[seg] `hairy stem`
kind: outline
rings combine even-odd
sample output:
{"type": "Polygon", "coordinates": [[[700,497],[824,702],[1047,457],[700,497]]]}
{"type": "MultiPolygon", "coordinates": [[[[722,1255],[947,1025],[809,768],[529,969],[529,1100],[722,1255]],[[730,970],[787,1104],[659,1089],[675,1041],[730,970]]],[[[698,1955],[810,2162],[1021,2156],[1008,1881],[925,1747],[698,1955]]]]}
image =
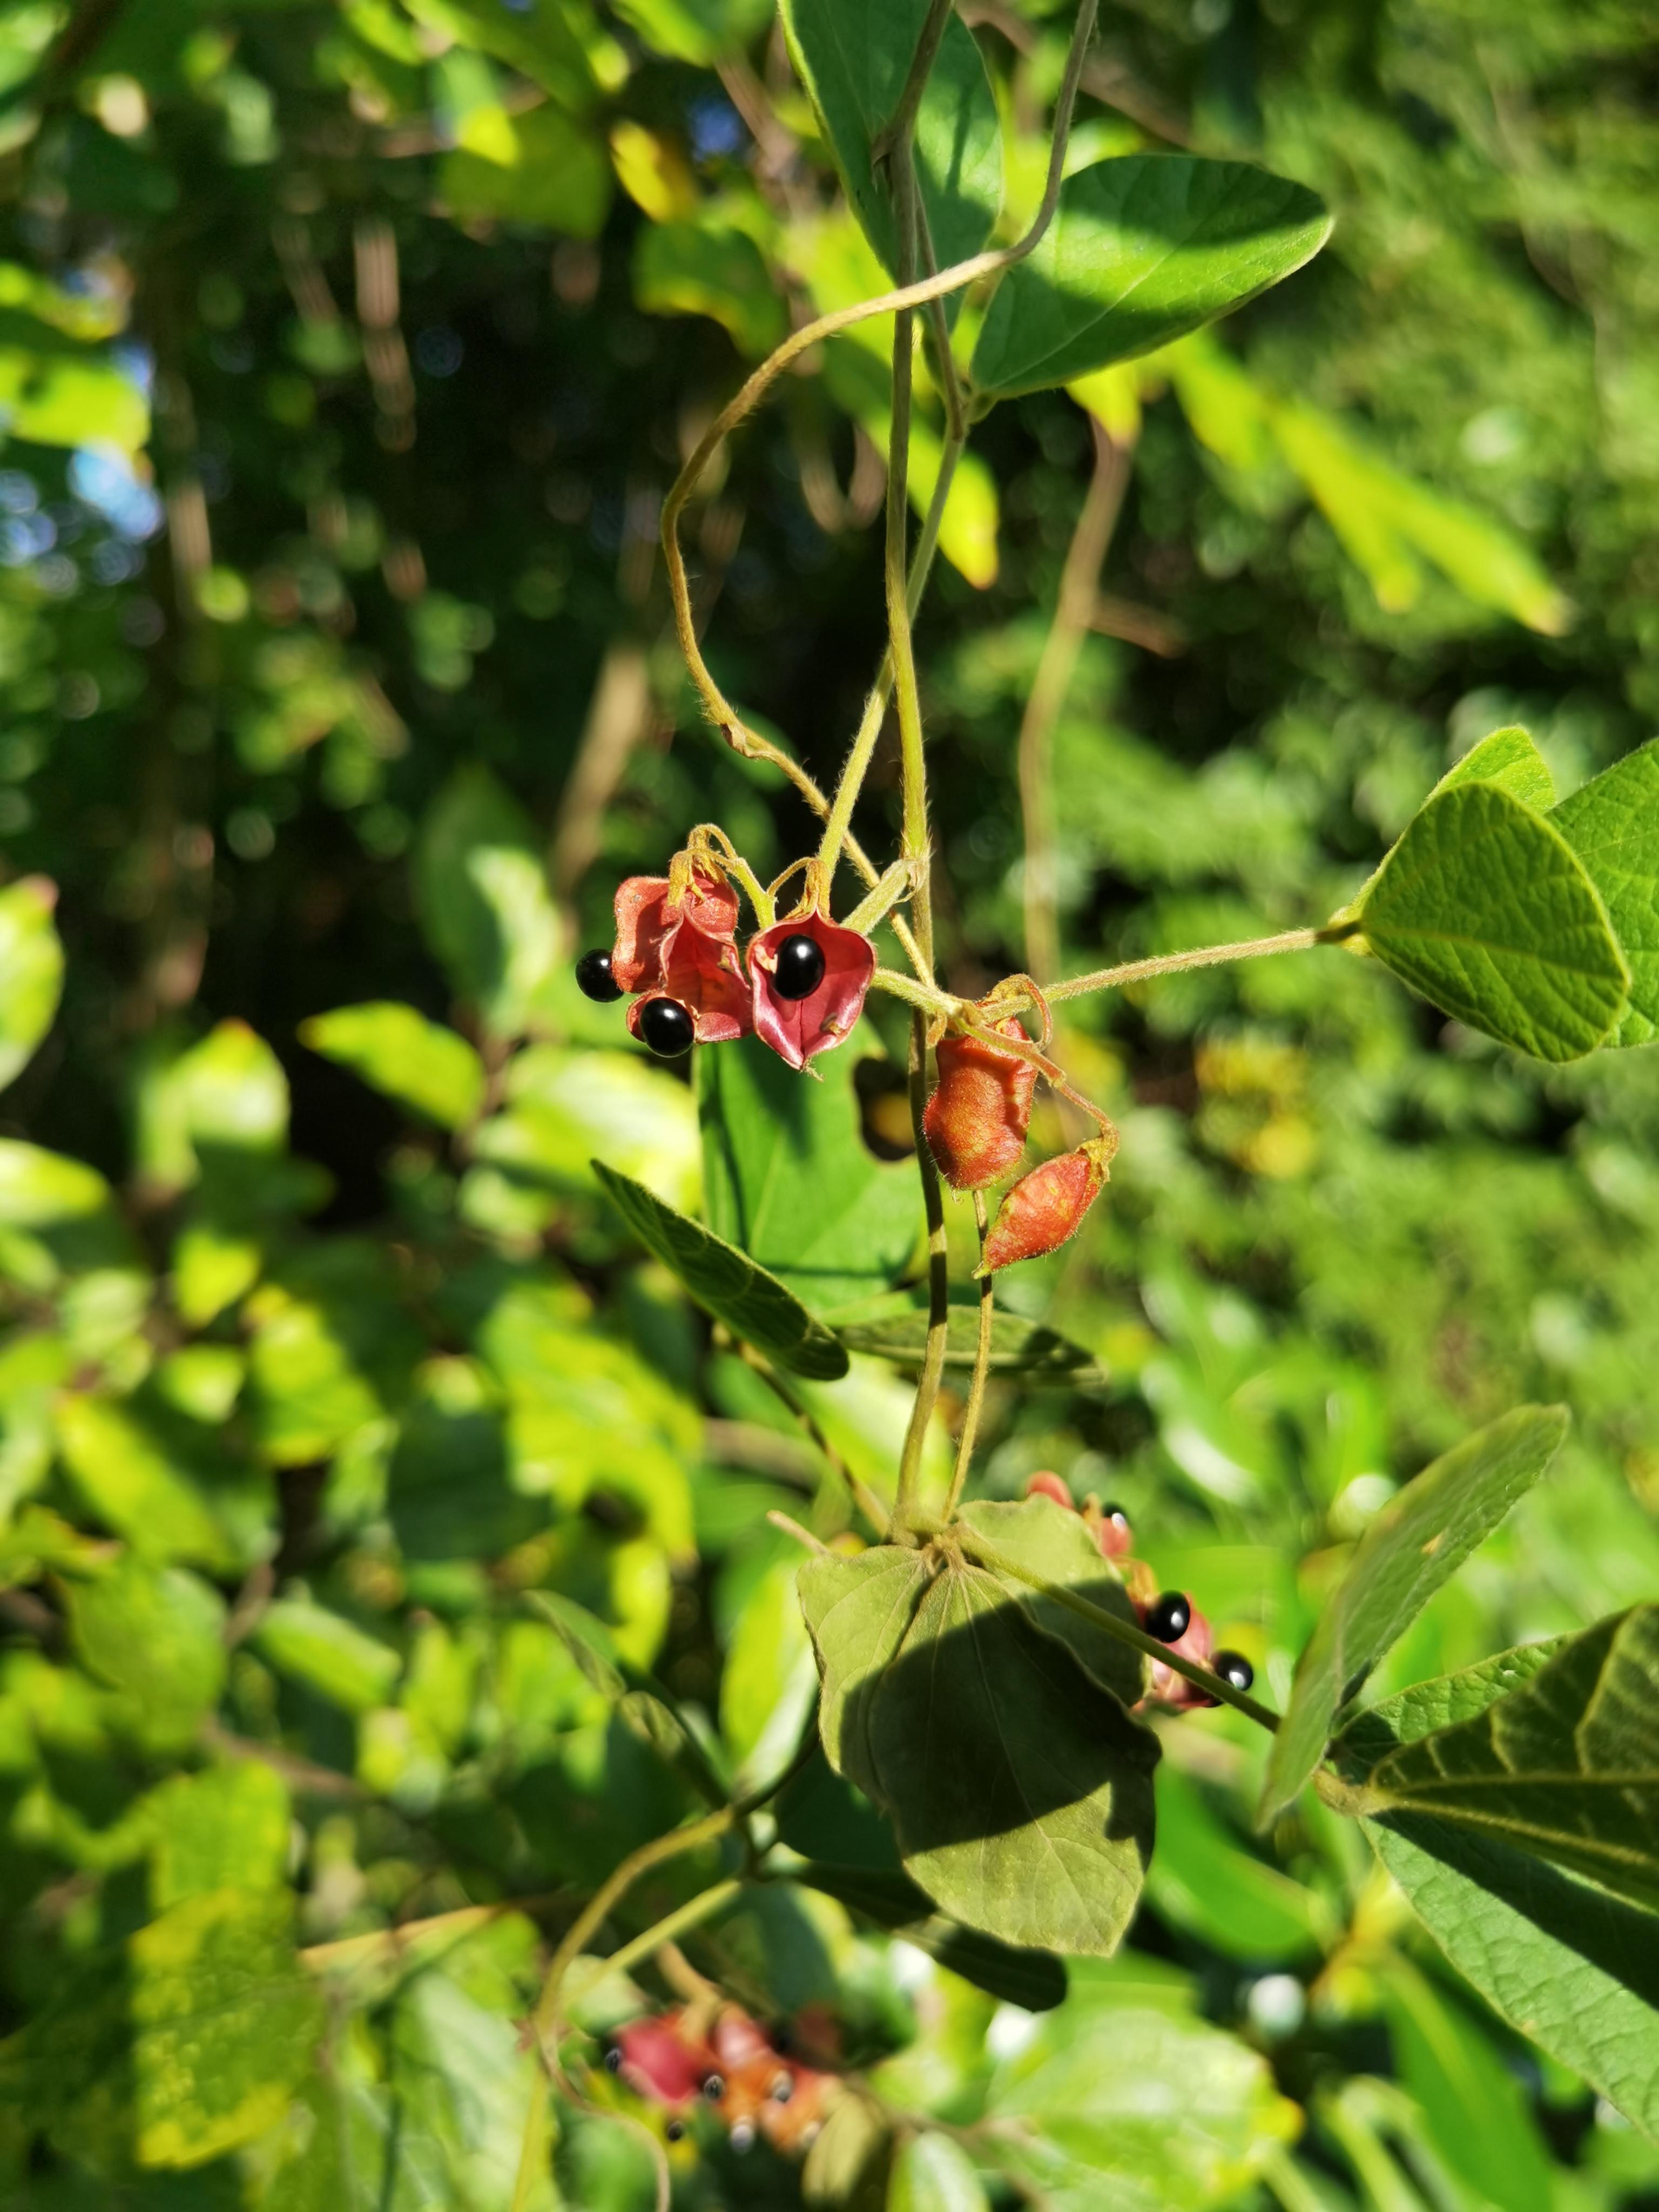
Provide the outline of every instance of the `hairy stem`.
{"type": "Polygon", "coordinates": [[[1024,828],[1024,920],[1027,969],[1041,982],[1053,978],[1059,966],[1054,803],[1051,767],[1052,739],[1092,617],[1102,567],[1129,477],[1132,448],[1115,442],[1091,416],[1095,455],[1092,476],[1064,563],[1055,610],[1026,704],[1018,744],[1018,773],[1024,828]]]}
{"type": "Polygon", "coordinates": [[[741,1877],[732,1876],[711,1885],[600,1961],[594,1979],[625,1972],[680,1935],[714,1917],[740,1894],[745,1884],[741,1877]]]}
{"type": "Polygon", "coordinates": [[[932,0],[896,106],[886,125],[874,137],[871,148],[872,168],[885,167],[897,150],[908,148],[915,118],[925,92],[927,82],[955,7],[955,0],[932,0]]]}
{"type": "MultiPolygon", "coordinates": [[[[678,528],[680,518],[705,467],[721,442],[744,421],[794,360],[825,339],[872,317],[928,304],[1015,265],[1032,252],[1051,223],[1058,200],[1073,110],[1097,8],[1097,0],[1081,0],[1057,104],[1049,167],[1042,201],[1028,231],[1010,247],[987,250],[918,282],[903,283],[890,291],[823,316],[796,331],[757,368],[706,430],[672,487],[662,508],[661,535],[678,642],[709,719],[740,753],[771,762],[787,775],[822,817],[829,809],[812,779],[785,751],[744,726],[708,669],[697,640],[678,528]]],[[[848,851],[862,868],[858,848],[848,840],[848,851]]]]}
{"type": "Polygon", "coordinates": [[[884,1503],[855,1473],[841,1453],[835,1449],[813,1414],[789,1389],[768,1361],[739,1339],[734,1345],[738,1356],[751,1367],[803,1427],[815,1446],[846,1484],[853,1501],[874,1531],[884,1535],[888,1530],[890,1516],[884,1503]]]}
{"type": "Polygon", "coordinates": [[[903,1534],[911,1526],[927,1432],[938,1397],[948,1344],[948,1259],[941,1187],[922,1123],[927,1096],[927,1016],[919,1009],[913,1014],[909,1062],[909,1103],[927,1230],[929,1318],[922,1364],[902,1453],[894,1513],[894,1529],[903,1534]]]}
{"type": "Polygon", "coordinates": [[[718,1839],[733,1829],[739,1815],[729,1804],[684,1827],[648,1841],[623,1859],[572,1923],[555,1951],[533,2016],[532,2024],[550,2069],[556,2067],[556,2039],[563,1983],[569,1968],[616,1906],[638,1880],[655,1868],[718,1839]]]}
{"type": "Polygon", "coordinates": [[[1218,1701],[1231,1705],[1270,1732],[1279,1729],[1279,1717],[1203,1666],[1180,1655],[1137,1626],[1088,1601],[1066,1586],[1048,1583],[1040,1573],[985,1541],[967,1528],[959,1526],[956,1532],[963,1544],[980,1563],[999,1573],[1010,1576],[1042,1591],[1051,1600],[1107,1633],[1188,1680],[1218,1701]]]}
{"type": "MultiPolygon", "coordinates": [[[[954,1516],[970,1467],[981,1419],[992,1348],[994,1311],[994,1277],[987,1273],[979,1278],[980,1294],[975,1358],[945,1514],[947,1524],[954,1516]]],[[[981,1266],[984,1259],[988,1225],[988,1211],[983,1192],[975,1190],[972,1197],[981,1266]]]]}
{"type": "MultiPolygon", "coordinates": [[[[818,855],[826,884],[830,883],[844,843],[848,842],[852,815],[882,727],[893,681],[893,658],[890,647],[884,654],[841,777],[818,855]]],[[[911,564],[906,601],[912,618],[920,605],[937,549],[944,512],[966,437],[964,424],[947,429],[937,480],[911,564]]]]}
{"type": "Polygon", "coordinates": [[[1048,988],[1045,994],[1050,1002],[1068,1000],[1172,973],[1254,957],[1311,948],[1322,944],[1334,944],[1356,933],[1350,927],[1299,929],[1262,939],[1232,943],[1152,957],[1091,972],[1048,988]]]}

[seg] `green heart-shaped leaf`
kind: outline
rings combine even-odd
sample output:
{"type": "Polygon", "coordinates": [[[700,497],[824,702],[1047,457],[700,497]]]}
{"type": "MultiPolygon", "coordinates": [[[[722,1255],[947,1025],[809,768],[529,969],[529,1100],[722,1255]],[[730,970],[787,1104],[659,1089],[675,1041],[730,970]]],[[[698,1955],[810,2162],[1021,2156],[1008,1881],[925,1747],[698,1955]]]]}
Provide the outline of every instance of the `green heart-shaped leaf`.
{"type": "Polygon", "coordinates": [[[1601,896],[1630,969],[1629,1005],[1610,1042],[1621,1046],[1645,1043],[1659,1035],[1659,739],[1620,760],[1554,809],[1549,818],[1576,853],[1601,896]]]}
{"type": "MultiPolygon", "coordinates": [[[[896,228],[885,179],[877,173],[871,150],[898,104],[928,11],[928,0],[781,0],[781,15],[792,60],[814,104],[857,219],[890,273],[896,270],[896,228]]],[[[976,43],[964,24],[954,14],[948,21],[916,116],[914,139],[919,187],[936,262],[941,269],[972,255],[985,243],[1000,210],[1002,185],[1001,134],[996,103],[976,43]]]]}
{"type": "MultiPolygon", "coordinates": [[[[1637,2125],[1659,2136],[1659,2075],[1652,2055],[1659,2047],[1659,1919],[1555,1867],[1501,1837],[1423,1813],[1401,1811],[1368,1819],[1362,1823],[1379,1857],[1449,1958],[1503,2017],[1587,2080],[1637,2125]]],[[[1470,1723],[1498,1700],[1522,1690],[1573,1644],[1559,1640],[1513,1650],[1462,1673],[1416,1686],[1358,1717],[1335,1747],[1345,1771],[1359,1781],[1397,1750],[1435,1732],[1470,1723]]]]}
{"type": "Polygon", "coordinates": [[[991,301],[972,359],[972,380],[981,392],[1000,398],[1061,385],[1114,362],[1146,353],[1234,309],[1302,266],[1323,244],[1332,224],[1322,203],[1308,189],[1246,164],[1168,155],[1136,155],[1097,163],[1066,179],[1054,221],[1030,257],[1008,273],[991,301]]]}
{"type": "Polygon", "coordinates": [[[1357,916],[1369,945],[1390,969],[1443,1011],[1536,1058],[1559,1062],[1581,1057],[1602,1042],[1624,1012],[1630,976],[1600,896],[1571,847],[1557,829],[1499,784],[1475,780],[1443,789],[1417,814],[1364,894],[1357,916]]]}
{"type": "Polygon", "coordinates": [[[592,1168],[613,1204],[647,1248],[678,1276],[694,1299],[746,1342],[796,1373],[817,1380],[836,1380],[847,1373],[850,1364],[845,1348],[779,1280],[744,1254],[663,1202],[641,1183],[594,1159],[592,1168]]]}
{"type": "Polygon", "coordinates": [[[1467,1439],[1418,1475],[1378,1515],[1358,1545],[1341,1584],[1328,1603],[1297,1664],[1291,1698],[1270,1749],[1260,1811],[1264,1826],[1297,1795],[1323,1757],[1334,1716],[1429,1600],[1551,1464],[1569,1424],[1565,1408],[1521,1407],[1467,1439]]]}
{"type": "Polygon", "coordinates": [[[823,1739],[831,1763],[878,1802],[891,1820],[907,1871],[948,1915],[1007,1943],[1078,1954],[1109,1955],[1132,1919],[1152,1851],[1156,1742],[990,1573],[944,1547],[924,1553],[884,1546],[852,1560],[816,1559],[801,1570],[802,1601],[823,1674],[823,1739]]]}

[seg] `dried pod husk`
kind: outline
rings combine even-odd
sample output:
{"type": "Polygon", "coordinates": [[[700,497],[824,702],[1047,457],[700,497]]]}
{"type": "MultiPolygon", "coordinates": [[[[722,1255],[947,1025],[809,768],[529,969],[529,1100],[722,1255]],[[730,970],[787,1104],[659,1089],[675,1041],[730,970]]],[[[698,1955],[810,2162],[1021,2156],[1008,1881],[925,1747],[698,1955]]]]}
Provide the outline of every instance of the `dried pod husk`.
{"type": "Polygon", "coordinates": [[[987,1241],[978,1274],[982,1276],[1012,1264],[1053,1252],[1074,1235],[1107,1180],[1113,1142],[1097,1138],[1042,1164],[1022,1178],[1006,1195],[987,1241]]]}
{"type": "MultiPolygon", "coordinates": [[[[981,1190],[1011,1173],[1024,1151],[1037,1073],[1032,1063],[996,1048],[978,1036],[952,1033],[941,1039],[936,1051],[939,1079],[925,1109],[923,1124],[929,1147],[941,1175],[954,1190],[981,1190]]],[[[1012,1017],[996,1024],[999,1034],[1024,1041],[1024,1031],[1012,1017]]]]}

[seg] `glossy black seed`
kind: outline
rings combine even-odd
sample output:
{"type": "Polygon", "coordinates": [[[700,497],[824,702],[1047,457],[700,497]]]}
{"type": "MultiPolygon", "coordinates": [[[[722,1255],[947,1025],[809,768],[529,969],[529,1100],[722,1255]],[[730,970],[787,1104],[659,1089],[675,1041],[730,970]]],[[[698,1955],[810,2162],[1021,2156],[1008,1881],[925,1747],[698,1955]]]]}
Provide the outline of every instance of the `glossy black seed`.
{"type": "Polygon", "coordinates": [[[740,2120],[732,2126],[730,2132],[730,2142],[732,2150],[738,2154],[744,2154],[751,2148],[756,2139],[756,2130],[752,2123],[747,2120],[740,2120]]]}
{"type": "Polygon", "coordinates": [[[606,2050],[604,2058],[604,2064],[608,2070],[614,2074],[619,2070],[623,2063],[623,2053],[620,2046],[613,2045],[606,2050]]]}
{"type": "Polygon", "coordinates": [[[579,988],[591,1000],[605,1003],[613,1002],[623,996],[622,988],[616,981],[611,971],[611,955],[605,950],[596,949],[585,953],[578,961],[574,971],[579,988]]]}
{"type": "Polygon", "coordinates": [[[725,2094],[726,2084],[723,2077],[717,2073],[712,2073],[705,2078],[701,2085],[702,2096],[710,2103],[718,2103],[725,2094]]]}
{"type": "Polygon", "coordinates": [[[693,1018],[685,1006],[665,996],[647,1000],[640,1009],[638,1028],[641,1036],[651,1052],[663,1057],[676,1057],[689,1050],[695,1038],[693,1018]]]}
{"type": "Polygon", "coordinates": [[[814,938],[801,932],[786,938],[776,949],[774,985],[778,995],[791,1001],[809,997],[823,982],[826,966],[823,951],[814,938]]]}
{"type": "Polygon", "coordinates": [[[792,2077],[783,2073],[775,2080],[769,2093],[772,2100],[780,2104],[786,2104],[793,2098],[794,2086],[792,2077]]]}
{"type": "Polygon", "coordinates": [[[672,2142],[677,2142],[683,2139],[686,2131],[684,2122],[678,2118],[671,2118],[666,2123],[664,2130],[666,2139],[672,2142]]]}
{"type": "Polygon", "coordinates": [[[1237,1691],[1247,1692],[1252,1686],[1255,1679],[1253,1665],[1241,1653],[1229,1650],[1215,1652],[1210,1663],[1215,1674],[1237,1691]]]}
{"type": "Polygon", "coordinates": [[[1165,1592],[1159,1596],[1147,1610],[1143,1622],[1147,1633],[1161,1641],[1170,1644],[1177,1642],[1186,1632],[1191,1620],[1191,1605],[1186,1595],[1179,1592],[1165,1592]]]}

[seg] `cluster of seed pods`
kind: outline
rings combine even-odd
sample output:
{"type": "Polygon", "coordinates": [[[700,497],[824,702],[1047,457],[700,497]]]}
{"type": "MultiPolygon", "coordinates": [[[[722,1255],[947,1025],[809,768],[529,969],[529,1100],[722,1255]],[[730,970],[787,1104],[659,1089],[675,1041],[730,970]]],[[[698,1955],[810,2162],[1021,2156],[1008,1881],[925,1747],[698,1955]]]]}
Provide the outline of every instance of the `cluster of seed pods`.
{"type": "MultiPolygon", "coordinates": [[[[1231,1650],[1214,1650],[1212,1626],[1185,1592],[1158,1590],[1153,1571],[1146,1562],[1130,1557],[1133,1534],[1121,1507],[1100,1504],[1091,1494],[1080,1510],[1103,1557],[1114,1564],[1123,1580],[1144,1630],[1179,1656],[1203,1666],[1237,1691],[1249,1691],[1254,1680],[1254,1669],[1245,1656],[1231,1650]]],[[[1173,1668],[1154,1661],[1144,1704],[1177,1712],[1214,1705],[1218,1701],[1173,1668]]],[[[1069,1511],[1079,1512],[1064,1479],[1049,1470],[1030,1476],[1026,1495],[1044,1495],[1069,1511]]]]}
{"type": "Polygon", "coordinates": [[[678,1057],[695,1043],[719,1043],[756,1033],[798,1072],[818,1054],[843,1042],[859,1019],[877,961],[870,939],[811,909],[758,933],[741,951],[735,942],[739,904],[726,883],[694,866],[682,890],[672,877],[630,877],[619,886],[615,899],[617,933],[613,949],[591,951],[577,963],[577,982],[587,996],[602,1003],[632,995],[627,1018],[629,1031],[660,1057],[678,1057]]]}
{"type": "Polygon", "coordinates": [[[669,2141],[684,2136],[690,2112],[702,2106],[724,2124],[734,2150],[745,2153],[760,2136],[784,2154],[804,2150],[815,2139],[839,2083],[836,2075],[805,2065],[780,2049],[777,2040],[737,2006],[690,2006],[636,2021],[617,2031],[605,2054],[605,2065],[638,2095],[663,2113],[669,2141]]]}
{"type": "MultiPolygon", "coordinates": [[[[592,1000],[611,1003],[629,994],[629,1031],[661,1057],[677,1057],[696,1043],[713,1044],[755,1033],[797,1071],[845,1040],[857,1024],[876,968],[875,951],[867,936],[835,922],[810,903],[738,946],[738,897],[703,854],[679,856],[671,876],[627,878],[615,894],[615,945],[583,954],[575,969],[579,987],[592,1000]]],[[[1038,1071],[1029,1058],[968,1031],[946,1031],[936,1046],[938,1079],[923,1117],[927,1144],[943,1177],[957,1192],[980,1192],[1012,1173],[1024,1152],[1038,1071]]],[[[1007,1191],[984,1244],[980,1274],[1051,1253],[1073,1236],[1105,1183],[1116,1139],[1106,1133],[1036,1167],[1007,1191]]],[[[1019,1022],[1010,1017],[994,1024],[1010,1042],[1027,1042],[1019,1022]]]]}

